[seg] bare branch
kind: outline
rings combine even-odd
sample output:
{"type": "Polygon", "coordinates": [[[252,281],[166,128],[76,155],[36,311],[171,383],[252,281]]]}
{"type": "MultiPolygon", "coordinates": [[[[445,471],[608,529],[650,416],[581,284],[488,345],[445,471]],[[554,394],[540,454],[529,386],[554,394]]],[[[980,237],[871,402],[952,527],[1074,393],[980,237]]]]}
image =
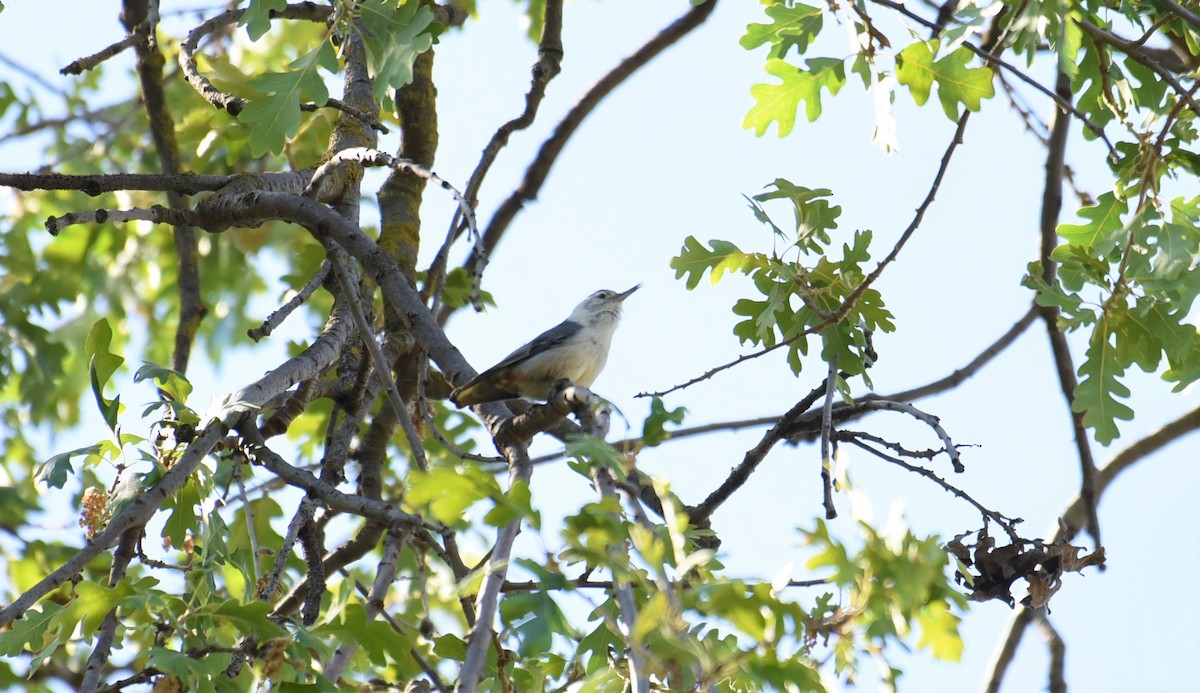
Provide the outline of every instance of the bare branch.
{"type": "Polygon", "coordinates": [[[319,268],[300,290],[279,308],[272,312],[260,326],[249,330],[247,334],[253,341],[257,342],[268,336],[293,312],[301,305],[322,285],[329,273],[331,267],[328,259],[323,261],[319,268]]]}
{"type": "MultiPolygon", "coordinates": [[[[1058,324],[1060,310],[1055,306],[1038,306],[1048,334],[1061,390],[1066,401],[1071,419],[1081,471],[1081,495],[1089,504],[1089,531],[1097,547],[1101,546],[1100,529],[1096,506],[1095,484],[1096,470],[1087,430],[1083,422],[1083,413],[1074,411],[1071,406],[1077,386],[1076,370],[1065,335],[1058,324]]],[[[1062,113],[1056,113],[1047,149],[1040,229],[1041,240],[1039,258],[1042,265],[1042,279],[1052,286],[1057,280],[1057,263],[1051,255],[1058,244],[1057,226],[1062,204],[1062,182],[1069,121],[1062,113]]],[[[1059,71],[1056,86],[1061,98],[1070,100],[1072,94],[1069,76],[1059,71]]]]}
{"type": "Polygon", "coordinates": [[[200,192],[219,190],[233,180],[233,176],[187,173],[165,174],[131,174],[127,173],[86,175],[74,175],[54,173],[0,173],[0,185],[24,191],[45,190],[73,190],[82,192],[90,196],[96,196],[108,192],[134,190],[157,191],[172,191],[190,195],[200,192]]]}
{"type": "Polygon", "coordinates": [[[821,436],[820,440],[821,460],[821,476],[823,491],[823,503],[826,519],[830,520],[837,517],[837,512],[833,502],[833,489],[831,469],[832,457],[830,444],[833,432],[832,428],[832,409],[836,391],[837,369],[837,359],[829,361],[827,377],[825,383],[825,398],[821,413],[821,436]]]}
{"type": "Polygon", "coordinates": [[[698,27],[708,18],[717,4],[717,0],[709,0],[703,3],[694,5],[678,19],[659,33],[602,77],[570,110],[559,123],[550,137],[544,141],[538,153],[528,167],[521,183],[499,207],[483,235],[480,248],[473,252],[463,265],[469,269],[475,267],[480,257],[489,258],[516,216],[528,201],[536,199],[555,162],[567,143],[582,123],[605,97],[654,58],[698,27]]]}
{"type": "Polygon", "coordinates": [[[777,442],[783,439],[793,423],[809,410],[825,391],[825,383],[811,391],[778,420],[774,426],[764,434],[757,445],[746,453],[741,463],[733,469],[727,479],[700,504],[688,510],[689,519],[693,525],[702,525],[710,518],[713,512],[747,481],[749,477],[777,442]]]}
{"type": "Polygon", "coordinates": [[[1065,664],[1065,643],[1060,635],[1050,622],[1046,609],[1044,607],[1033,610],[1033,617],[1034,623],[1045,638],[1049,652],[1048,689],[1051,693],[1066,693],[1067,687],[1064,674],[1065,664]]]}

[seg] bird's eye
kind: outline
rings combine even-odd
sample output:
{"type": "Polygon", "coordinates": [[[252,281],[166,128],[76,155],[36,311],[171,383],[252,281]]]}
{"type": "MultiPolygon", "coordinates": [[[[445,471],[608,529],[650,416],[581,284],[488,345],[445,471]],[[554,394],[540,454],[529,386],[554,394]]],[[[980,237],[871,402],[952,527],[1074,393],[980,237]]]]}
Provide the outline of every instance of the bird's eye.
{"type": "Polygon", "coordinates": [[[612,292],[605,290],[603,290],[596,293],[596,297],[602,299],[607,299],[613,296],[612,292]]]}

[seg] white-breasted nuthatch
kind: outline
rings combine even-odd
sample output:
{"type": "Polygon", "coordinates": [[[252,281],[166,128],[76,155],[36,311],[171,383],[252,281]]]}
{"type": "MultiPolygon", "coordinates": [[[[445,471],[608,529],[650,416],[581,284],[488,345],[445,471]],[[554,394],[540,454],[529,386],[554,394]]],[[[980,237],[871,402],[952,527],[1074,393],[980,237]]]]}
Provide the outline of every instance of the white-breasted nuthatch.
{"type": "Polygon", "coordinates": [[[590,387],[605,365],[612,338],[620,318],[623,301],[641,286],[640,284],[622,293],[606,290],[597,291],[577,306],[566,320],[545,332],[451,393],[450,400],[459,407],[522,397],[546,400],[557,383],[565,379],[576,385],[590,387]]]}

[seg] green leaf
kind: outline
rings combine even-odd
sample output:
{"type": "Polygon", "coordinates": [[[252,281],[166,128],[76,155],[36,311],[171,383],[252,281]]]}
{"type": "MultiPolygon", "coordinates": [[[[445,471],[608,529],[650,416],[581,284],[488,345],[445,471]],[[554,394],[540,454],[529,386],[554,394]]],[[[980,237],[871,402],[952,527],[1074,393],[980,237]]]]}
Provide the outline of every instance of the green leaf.
{"type": "Polygon", "coordinates": [[[680,407],[671,410],[667,410],[660,397],[655,396],[651,401],[650,414],[644,419],[642,438],[644,444],[651,447],[658,445],[668,438],[670,434],[664,429],[667,423],[681,424],[687,412],[686,408],[680,407]]]}
{"type": "Polygon", "coordinates": [[[772,20],[772,24],[748,24],[745,35],[738,41],[743,48],[751,50],[765,44],[770,44],[769,58],[785,58],[790,50],[794,48],[801,55],[806,52],[811,41],[816,38],[822,27],[823,9],[798,3],[790,6],[780,2],[767,7],[765,14],[772,20]]]}
{"type": "Polygon", "coordinates": [[[940,42],[937,38],[929,41],[912,43],[897,56],[896,78],[900,84],[908,86],[917,106],[923,105],[929,98],[933,84],[937,83],[939,99],[948,118],[956,121],[959,116],[958,104],[964,104],[968,110],[977,111],[981,108],[981,100],[994,96],[993,73],[989,67],[968,67],[974,56],[966,47],[960,47],[938,60],[934,61],[940,42]]]}
{"type": "Polygon", "coordinates": [[[530,591],[508,595],[501,601],[499,609],[501,618],[521,638],[516,652],[524,658],[549,651],[555,634],[574,639],[578,636],[558,605],[548,593],[543,591],[530,591]]]}
{"type": "Polygon", "coordinates": [[[85,353],[89,360],[89,370],[92,389],[104,421],[113,432],[117,431],[117,418],[120,406],[119,395],[110,401],[103,396],[103,388],[122,364],[124,360],[121,356],[111,353],[110,349],[113,333],[107,319],[103,318],[94,323],[88,335],[85,346],[85,353]]]}
{"type": "Polygon", "coordinates": [[[167,367],[144,361],[142,365],[134,375],[134,382],[139,383],[148,379],[153,379],[158,383],[159,389],[169,395],[177,402],[185,402],[192,391],[192,385],[183,374],[167,367]]]}
{"type": "Polygon", "coordinates": [[[465,521],[465,510],[475,503],[486,498],[500,498],[503,494],[492,476],[482,474],[478,469],[471,467],[450,468],[438,466],[425,473],[413,472],[410,476],[410,486],[405,495],[406,501],[416,507],[426,507],[437,521],[453,526],[462,526],[465,521]]]}
{"type": "Polygon", "coordinates": [[[180,489],[168,503],[164,505],[164,509],[170,509],[171,513],[163,528],[161,536],[169,540],[171,548],[182,549],[189,532],[195,534],[197,530],[197,514],[194,507],[202,503],[201,495],[198,482],[192,477],[180,489]]]}
{"type": "Polygon", "coordinates": [[[289,65],[292,69],[286,72],[268,72],[250,79],[249,86],[266,96],[249,101],[237,118],[250,125],[250,148],[252,157],[260,157],[267,152],[280,153],[288,140],[297,134],[300,123],[300,103],[307,99],[323,105],[328,99],[328,91],[318,69],[322,66],[336,70],[336,57],[330,44],[324,42],[319,46],[289,65]]]}
{"type": "Polygon", "coordinates": [[[412,67],[416,57],[430,48],[433,42],[433,11],[416,0],[367,0],[358,5],[361,21],[364,27],[362,38],[368,54],[368,65],[374,80],[374,97],[383,102],[389,88],[397,89],[411,82],[413,77],[412,67]]]}
{"type": "Polygon", "coordinates": [[[249,5],[239,21],[239,25],[244,25],[251,40],[256,41],[270,29],[271,22],[270,17],[270,12],[283,10],[287,4],[287,0],[250,0],[249,5]]]}
{"type": "Polygon", "coordinates": [[[916,619],[922,630],[917,647],[928,648],[935,658],[945,661],[959,662],[965,645],[958,631],[958,625],[962,618],[951,612],[946,602],[935,601],[917,612],[916,619]]]}
{"type": "Polygon", "coordinates": [[[206,615],[229,623],[236,627],[241,635],[254,636],[261,641],[285,636],[288,632],[271,619],[271,608],[269,604],[258,601],[242,604],[235,600],[231,599],[223,602],[205,605],[197,608],[193,613],[197,616],[206,615]]]}
{"type": "Polygon", "coordinates": [[[710,281],[713,286],[718,283],[726,271],[737,271],[746,273],[754,268],[764,266],[765,258],[758,254],[749,254],[741,252],[736,245],[727,241],[716,239],[709,241],[710,249],[702,244],[693,236],[687,236],[679,255],[671,259],[669,266],[675,270],[675,278],[679,279],[687,275],[686,285],[689,290],[695,289],[706,270],[710,272],[710,281]]]}
{"type": "Polygon", "coordinates": [[[775,189],[754,196],[754,200],[761,202],[780,199],[791,202],[796,226],[796,246],[814,252],[819,252],[822,246],[830,244],[830,238],[827,232],[837,228],[836,219],[841,215],[841,207],[830,203],[826,198],[832,197],[832,191],[826,188],[813,189],[793,184],[784,178],[778,178],[767,186],[775,189]]]}
{"type": "Polygon", "coordinates": [[[794,127],[796,114],[802,101],[806,107],[805,114],[810,123],[821,115],[821,88],[827,89],[831,96],[836,94],[845,83],[844,61],[831,58],[814,58],[806,61],[807,69],[798,68],[778,58],[772,58],[767,61],[765,68],[768,73],[780,79],[781,84],[756,84],[751,87],[751,94],[756,102],[743,120],[743,128],[754,130],[757,136],[762,136],[772,123],[777,123],[779,137],[787,136],[794,127]]]}
{"type": "Polygon", "coordinates": [[[1089,221],[1085,224],[1075,225],[1061,224],[1056,231],[1067,243],[1084,248],[1098,248],[1103,252],[1124,234],[1124,223],[1121,218],[1128,210],[1128,203],[1126,199],[1117,197],[1113,192],[1105,192],[1098,199],[1097,204],[1079,210],[1078,215],[1089,221]]]}
{"type": "Polygon", "coordinates": [[[1077,372],[1083,376],[1075,390],[1072,409],[1084,414],[1083,424],[1094,430],[1097,441],[1106,446],[1120,435],[1115,420],[1132,420],[1134,411],[1116,399],[1129,397],[1131,391],[1118,379],[1125,373],[1125,366],[1114,343],[1114,330],[1113,317],[1107,314],[1094,328],[1084,360],[1077,372]]]}
{"type": "Polygon", "coordinates": [[[98,456],[102,449],[102,444],[95,444],[55,455],[41,465],[35,475],[35,483],[43,483],[52,488],[61,488],[65,485],[68,474],[73,471],[71,460],[75,457],[82,456],[87,457],[98,456]]]}

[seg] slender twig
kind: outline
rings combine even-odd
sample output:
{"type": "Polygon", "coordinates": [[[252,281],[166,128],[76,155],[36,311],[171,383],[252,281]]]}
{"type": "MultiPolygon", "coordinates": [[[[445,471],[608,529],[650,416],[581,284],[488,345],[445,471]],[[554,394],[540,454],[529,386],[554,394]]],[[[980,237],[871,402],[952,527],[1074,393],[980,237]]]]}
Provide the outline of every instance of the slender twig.
{"type": "Polygon", "coordinates": [[[1092,37],[1095,41],[1114,46],[1134,58],[1154,72],[1164,81],[1185,101],[1196,114],[1200,116],[1200,105],[1193,99],[1191,91],[1185,89],[1170,71],[1166,69],[1155,59],[1143,51],[1139,42],[1126,40],[1109,33],[1086,22],[1073,20],[1077,25],[1092,37]]]}
{"type": "Polygon", "coordinates": [[[300,306],[323,284],[330,270],[330,264],[327,258],[322,263],[314,274],[297,293],[277,309],[268,315],[262,325],[248,330],[247,335],[256,342],[269,335],[293,312],[300,306]]]}
{"type": "Polygon", "coordinates": [[[884,460],[931,480],[936,484],[957,497],[966,501],[978,510],[984,518],[996,521],[1015,542],[1019,542],[1020,538],[1015,529],[1015,521],[1011,520],[998,512],[985,507],[966,492],[942,478],[930,470],[920,466],[911,464],[899,458],[887,454],[875,448],[860,438],[856,432],[850,431],[838,431],[837,436],[838,440],[850,443],[884,460]]]}
{"type": "MultiPolygon", "coordinates": [[[[527,168],[522,181],[497,209],[485,231],[478,249],[472,252],[462,266],[469,269],[475,268],[480,259],[489,257],[515,218],[527,202],[535,199],[559,156],[572,136],[603,99],[654,58],[702,24],[714,10],[718,0],[709,1],[695,5],[607,73],[572,107],[555,128],[551,136],[544,141],[534,159],[527,168]]],[[[445,307],[438,317],[442,324],[448,318],[449,311],[445,307]]]]}
{"type": "Polygon", "coordinates": [[[821,413],[821,438],[820,442],[821,458],[821,476],[823,491],[823,503],[826,519],[832,520],[837,517],[837,512],[833,502],[833,488],[831,468],[832,467],[831,442],[833,432],[832,419],[832,413],[837,377],[837,360],[836,356],[828,363],[828,372],[825,384],[825,398],[821,413]]]}
{"type": "MultiPolygon", "coordinates": [[[[234,23],[241,19],[245,9],[233,9],[212,17],[193,28],[180,46],[179,63],[188,82],[198,94],[216,108],[224,110],[233,116],[238,116],[246,102],[238,97],[222,92],[200,73],[196,61],[195,52],[201,39],[220,28],[234,23]]],[[[331,7],[306,2],[289,5],[282,9],[271,13],[272,18],[295,19],[322,22],[327,21],[332,12],[331,7]]]]}
{"type": "Polygon", "coordinates": [[[794,421],[806,413],[825,391],[825,383],[811,391],[778,420],[774,426],[764,434],[757,445],[745,454],[742,462],[734,468],[724,482],[698,505],[688,510],[689,518],[693,525],[703,524],[721,504],[746,483],[749,477],[776,443],[783,439],[794,421]]]}
{"type": "Polygon", "coordinates": [[[1065,642],[1049,620],[1045,607],[1033,610],[1033,621],[1045,639],[1049,654],[1048,677],[1048,690],[1052,693],[1066,693],[1067,687],[1064,674],[1065,666],[1065,642]]]}
{"type": "MultiPolygon", "coordinates": [[[[1083,413],[1074,411],[1072,405],[1078,384],[1074,363],[1066,337],[1058,324],[1059,310],[1055,305],[1038,306],[1049,339],[1061,390],[1069,409],[1081,471],[1081,496],[1088,500],[1090,505],[1088,527],[1097,547],[1101,546],[1100,528],[1095,506],[1095,485],[1096,469],[1087,431],[1083,421],[1083,413]]],[[[1070,121],[1059,113],[1053,121],[1047,153],[1040,225],[1040,247],[1039,258],[1042,265],[1042,280],[1052,286],[1057,282],[1057,263],[1051,255],[1058,244],[1057,226],[1062,204],[1062,175],[1070,121]]],[[[1060,70],[1057,79],[1056,87],[1063,98],[1071,98],[1070,78],[1060,70]]]]}
{"type": "Polygon", "coordinates": [[[403,511],[384,501],[345,493],[307,472],[288,463],[279,455],[266,447],[256,429],[246,426],[242,433],[248,444],[244,445],[244,452],[251,461],[264,467],[284,479],[288,484],[304,490],[332,509],[372,519],[390,527],[419,527],[437,532],[441,528],[418,516],[403,511]]]}
{"type": "Polygon", "coordinates": [[[365,147],[355,147],[340,151],[315,170],[310,181],[303,194],[314,199],[321,199],[322,183],[329,174],[339,166],[351,163],[356,163],[362,166],[383,166],[399,171],[405,171],[434,183],[451,194],[458,203],[458,210],[463,216],[469,228],[478,233],[474,212],[466,197],[453,186],[435,173],[410,161],[397,158],[385,152],[365,147]]]}
{"type": "Polygon", "coordinates": [[[76,60],[59,70],[61,75],[78,75],[95,68],[101,63],[119,54],[130,47],[145,42],[148,31],[146,22],[135,27],[134,31],[119,41],[110,45],[95,53],[76,60]]]}
{"type": "Polygon", "coordinates": [[[289,524],[282,544],[277,551],[273,568],[258,591],[259,598],[268,601],[273,600],[280,586],[282,576],[289,558],[298,539],[301,527],[307,523],[313,522],[315,515],[315,507],[311,497],[305,496],[301,501],[295,514],[289,524]]]}
{"type": "MultiPolygon", "coordinates": [[[[384,550],[376,569],[376,576],[364,605],[365,615],[365,622],[369,624],[382,613],[386,597],[395,579],[402,550],[404,546],[406,537],[405,532],[390,532],[384,544],[384,550]]],[[[352,641],[348,641],[341,644],[330,659],[323,673],[329,681],[337,682],[350,659],[358,648],[358,644],[352,641]]]]}
{"type": "MultiPolygon", "coordinates": [[[[917,408],[907,402],[899,402],[883,399],[872,399],[858,401],[842,408],[837,412],[840,416],[844,417],[851,413],[858,414],[880,410],[896,411],[913,417],[930,427],[938,436],[944,447],[944,451],[950,459],[953,469],[957,473],[962,473],[964,469],[960,456],[955,445],[940,423],[940,419],[917,408]]],[[[796,431],[786,431],[785,435],[796,435],[796,431]]]]}
{"type": "MultiPolygon", "coordinates": [[[[538,59],[532,68],[531,83],[525,98],[525,107],[521,114],[500,126],[484,148],[479,161],[469,178],[464,192],[467,200],[474,205],[483,182],[493,163],[514,132],[528,128],[534,122],[550,81],[559,74],[564,51],[562,40],[562,0],[546,0],[544,9],[541,35],[538,47],[538,59]]],[[[437,316],[440,311],[450,247],[460,234],[461,213],[455,212],[445,239],[429,268],[426,286],[431,287],[432,311],[437,316]]],[[[477,262],[471,267],[474,277],[473,286],[477,288],[486,260],[485,253],[477,252],[477,262]]],[[[481,239],[477,232],[474,236],[477,242],[481,239]]]]}
{"type": "Polygon", "coordinates": [[[1196,29],[1200,31],[1200,16],[1189,10],[1174,0],[1159,0],[1172,11],[1171,12],[1185,21],[1196,29]]]}
{"type": "Polygon", "coordinates": [[[373,360],[375,367],[375,372],[383,383],[385,392],[408,441],[413,462],[423,471],[429,470],[421,438],[413,422],[409,408],[402,396],[392,375],[390,365],[384,356],[373,331],[362,310],[362,303],[357,287],[359,279],[357,272],[350,272],[344,251],[334,248],[329,257],[335,275],[349,306],[362,342],[373,360]]]}

